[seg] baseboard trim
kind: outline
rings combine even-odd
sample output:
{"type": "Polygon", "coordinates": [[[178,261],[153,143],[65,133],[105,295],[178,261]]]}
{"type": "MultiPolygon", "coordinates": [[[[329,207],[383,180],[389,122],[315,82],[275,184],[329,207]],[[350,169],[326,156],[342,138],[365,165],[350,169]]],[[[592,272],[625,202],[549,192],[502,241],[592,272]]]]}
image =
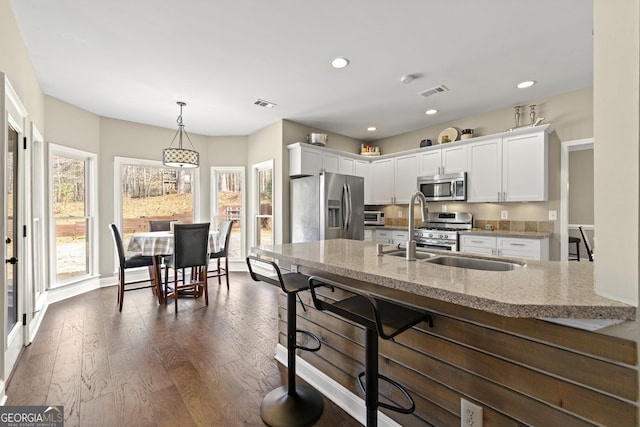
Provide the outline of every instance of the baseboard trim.
{"type": "MultiPolygon", "coordinates": [[[[296,356],[296,375],[303,379],[326,397],[332,401],[364,426],[366,422],[366,410],[365,401],[322,372],[306,361],[298,356],[296,356]]],[[[402,426],[382,412],[378,411],[378,425],[381,427],[400,427],[402,426]]],[[[286,367],[288,363],[288,356],[286,347],[277,343],[275,359],[286,367]]]]}

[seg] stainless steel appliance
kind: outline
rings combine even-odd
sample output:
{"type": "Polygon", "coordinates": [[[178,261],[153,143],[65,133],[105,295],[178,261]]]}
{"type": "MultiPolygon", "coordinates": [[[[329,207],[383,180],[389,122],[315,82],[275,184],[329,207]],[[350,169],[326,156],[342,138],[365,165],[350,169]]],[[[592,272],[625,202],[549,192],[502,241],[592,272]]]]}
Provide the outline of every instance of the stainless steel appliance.
{"type": "Polygon", "coordinates": [[[330,173],[293,179],[290,182],[290,204],[291,242],[299,242],[341,238],[360,240],[364,240],[364,179],[360,177],[330,173]]]}
{"type": "Polygon", "coordinates": [[[429,212],[425,222],[422,227],[414,231],[414,238],[418,247],[429,248],[443,250],[458,251],[458,231],[465,230],[471,230],[473,222],[473,214],[468,212],[429,212]]]}
{"type": "Polygon", "coordinates": [[[417,183],[419,191],[423,193],[427,201],[462,201],[466,200],[466,171],[461,173],[434,175],[418,177],[417,183]]]}
{"type": "Polygon", "coordinates": [[[378,225],[385,226],[385,213],[381,211],[364,211],[364,225],[378,225]]]}

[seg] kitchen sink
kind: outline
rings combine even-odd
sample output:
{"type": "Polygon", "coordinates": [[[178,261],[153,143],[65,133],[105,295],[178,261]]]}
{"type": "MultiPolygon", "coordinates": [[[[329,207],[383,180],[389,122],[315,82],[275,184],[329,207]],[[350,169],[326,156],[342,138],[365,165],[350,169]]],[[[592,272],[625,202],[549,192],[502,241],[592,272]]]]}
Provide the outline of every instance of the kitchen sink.
{"type": "MultiPolygon", "coordinates": [[[[438,255],[432,253],[426,252],[416,251],[416,259],[424,260],[428,260],[429,259],[437,256],[438,255]]],[[[388,252],[384,252],[383,254],[393,256],[405,258],[406,256],[406,250],[404,249],[399,249],[392,251],[388,252]]]]}
{"type": "Polygon", "coordinates": [[[438,256],[425,260],[429,263],[452,267],[489,271],[509,271],[523,266],[524,263],[476,258],[449,256],[438,256]]]}

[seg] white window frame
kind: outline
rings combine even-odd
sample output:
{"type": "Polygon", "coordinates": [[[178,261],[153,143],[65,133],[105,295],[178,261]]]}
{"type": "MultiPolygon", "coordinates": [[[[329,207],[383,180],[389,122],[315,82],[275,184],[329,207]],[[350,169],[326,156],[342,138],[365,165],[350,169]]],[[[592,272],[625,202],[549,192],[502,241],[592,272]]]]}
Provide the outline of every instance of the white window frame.
{"type": "MultiPolygon", "coordinates": [[[[243,264],[246,257],[246,232],[247,228],[246,215],[246,195],[247,191],[246,174],[246,170],[244,166],[215,166],[210,168],[210,192],[211,190],[210,220],[213,226],[216,220],[218,215],[216,215],[218,202],[217,197],[217,172],[239,173],[241,175],[242,185],[242,203],[240,216],[241,226],[241,242],[240,240],[241,249],[240,258],[243,264]]],[[[238,258],[230,258],[230,261],[236,261],[238,258]]]]}
{"type": "Polygon", "coordinates": [[[99,249],[97,227],[98,222],[97,201],[98,190],[97,185],[97,154],[52,143],[49,143],[49,170],[48,177],[49,181],[48,192],[50,198],[49,207],[49,267],[49,288],[53,289],[95,278],[99,276],[98,254],[99,249]],[[55,155],[85,161],[85,215],[88,219],[87,232],[87,245],[89,249],[88,273],[58,282],[56,278],[56,231],[52,200],[53,188],[53,159],[55,155]]]}

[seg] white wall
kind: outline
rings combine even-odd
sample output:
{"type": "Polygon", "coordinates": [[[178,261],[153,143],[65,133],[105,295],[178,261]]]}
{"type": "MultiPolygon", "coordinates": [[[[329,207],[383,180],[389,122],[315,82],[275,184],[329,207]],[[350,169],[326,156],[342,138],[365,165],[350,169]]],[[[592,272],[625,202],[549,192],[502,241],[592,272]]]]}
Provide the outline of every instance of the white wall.
{"type": "Polygon", "coordinates": [[[595,221],[598,251],[595,255],[595,273],[596,289],[599,294],[636,305],[639,299],[640,221],[639,210],[640,184],[640,3],[636,0],[595,0],[594,39],[594,157],[595,221]],[[612,187],[611,183],[620,184],[621,188],[612,187]]]}

